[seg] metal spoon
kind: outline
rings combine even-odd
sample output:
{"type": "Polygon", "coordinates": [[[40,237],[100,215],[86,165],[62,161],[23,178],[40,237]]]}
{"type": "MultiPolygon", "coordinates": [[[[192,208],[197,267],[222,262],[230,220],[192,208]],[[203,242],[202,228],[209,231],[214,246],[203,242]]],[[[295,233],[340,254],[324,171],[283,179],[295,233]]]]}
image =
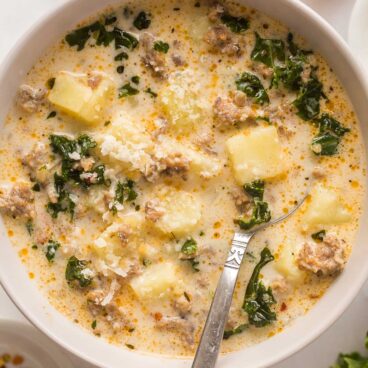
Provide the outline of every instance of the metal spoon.
{"type": "Polygon", "coordinates": [[[221,276],[217,286],[216,291],[207,318],[198,348],[197,349],[192,368],[214,368],[218,357],[221,343],[223,338],[224,330],[232,300],[234,290],[242,260],[248,245],[253,236],[258,232],[268,227],[283,221],[297,211],[304,202],[308,195],[308,192],[299,203],[288,213],[270,222],[254,228],[246,232],[236,232],[233,238],[230,251],[221,276]]]}

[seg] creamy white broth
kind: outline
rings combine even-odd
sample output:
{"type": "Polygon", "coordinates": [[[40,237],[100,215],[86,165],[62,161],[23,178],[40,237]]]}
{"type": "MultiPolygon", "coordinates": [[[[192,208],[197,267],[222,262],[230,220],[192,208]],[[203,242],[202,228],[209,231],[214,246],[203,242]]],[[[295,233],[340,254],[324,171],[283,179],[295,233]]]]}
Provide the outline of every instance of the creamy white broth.
{"type": "MultiPolygon", "coordinates": [[[[234,222],[241,214],[235,203],[234,190],[243,195],[242,187],[236,180],[226,144],[228,139],[244,132],[250,133],[262,128],[276,127],[279,143],[282,149],[284,167],[279,174],[265,179],[265,197],[274,218],[285,213],[311,189],[311,196],[301,210],[285,222],[259,233],[252,241],[238,280],[227,330],[248,322],[248,315],[242,308],[245,289],[262,250],[266,245],[276,259],[262,269],[261,278],[266,287],[271,286],[276,302],[271,307],[278,319],[263,327],[250,326],[243,332],[223,341],[222,352],[229,352],[257,343],[281,331],[296,318],[310,310],[337,276],[339,269],[324,273],[304,268],[303,275],[295,263],[290,272],[282,266],[286,247],[297,258],[306,243],[321,247],[326,243],[316,243],[310,235],[324,229],[343,249],[343,262],[347,262],[361,214],[365,172],[364,149],[356,117],[344,90],[324,59],[316,53],[308,55],[306,65],[318,66],[317,74],[327,98],[320,98],[320,111],[331,115],[350,131],[342,136],[337,155],[319,156],[311,152],[310,144],[317,131],[311,122],[301,119],[292,103],[299,93],[282,87],[269,89],[272,69],[250,58],[255,42],[255,30],[263,38],[286,40],[289,31],[285,26],[261,13],[230,3],[224,4],[230,14],[241,15],[249,20],[249,29],[239,34],[231,33],[243,52],[239,55],[215,52],[204,39],[209,29],[223,23],[209,20],[210,6],[204,2],[162,3],[142,1],[107,10],[81,24],[86,25],[111,14],[117,15],[115,25],[131,33],[141,41],[143,32],[149,32],[158,40],[169,43],[169,52],[159,54],[165,61],[165,78],[158,77],[140,60],[145,53],[142,42],[133,50],[115,50],[113,41],[108,47],[94,45],[91,39],[80,52],[63,40],[47,51],[27,75],[24,84],[43,89],[49,79],[57,77],[60,71],[83,74],[103,72],[105,78],[111,78],[114,91],[106,99],[103,113],[97,124],[87,124],[49,102],[51,90],[34,113],[25,112],[16,101],[6,119],[0,138],[0,179],[3,184],[2,197],[6,197],[7,188],[23,182],[32,186],[39,181],[24,159],[37,143],[43,143],[45,172],[40,191],[33,191],[34,198],[29,205],[37,209],[30,215],[8,216],[15,208],[3,203],[4,219],[10,237],[30,275],[57,309],[94,334],[123,347],[173,356],[186,356],[194,353],[234,231],[240,229],[234,222]],[[60,172],[60,155],[50,149],[49,138],[51,134],[66,134],[73,139],[84,133],[95,140],[97,145],[90,153],[96,164],[104,164],[108,185],[92,185],[87,189],[71,186],[76,206],[73,220],[68,213],[59,213],[55,220],[44,209],[52,194],[54,172],[60,172]],[[179,145],[205,156],[214,165],[198,171],[192,160],[182,163],[190,166],[162,173],[153,181],[118,155],[112,156],[113,143],[106,135],[116,137],[116,130],[133,123],[149,140],[143,148],[135,141],[135,150],[147,152],[146,159],[151,161],[150,143],[157,154],[167,155],[167,150],[177,153],[179,145]],[[221,125],[213,114],[216,98],[231,99],[236,90],[235,79],[243,72],[256,74],[267,91],[271,104],[257,104],[243,93],[249,118],[237,124],[221,125]],[[153,199],[159,213],[167,198],[178,200],[178,191],[188,193],[194,203],[193,225],[189,223],[190,231],[176,234],[158,229],[160,223],[149,218],[145,205],[153,199]],[[308,225],[308,212],[320,187],[331,188],[348,219],[336,223],[308,225]],[[179,130],[174,116],[164,104],[169,88],[190,94],[190,102],[199,118],[189,114],[193,122],[179,130]],[[93,272],[93,281],[86,288],[65,280],[66,265],[71,256],[90,262],[85,266],[93,272]],[[160,269],[175,273],[176,281],[167,280],[167,290],[154,296],[136,286],[144,276],[160,269]],[[117,206],[115,214],[111,205],[117,180],[124,181],[133,179],[137,198],[117,206]],[[198,253],[193,261],[182,259],[181,248],[190,237],[197,241],[198,253]],[[151,14],[152,21],[147,29],[139,30],[131,24],[141,10],[151,14]],[[110,261],[102,250],[111,249],[117,245],[119,267],[105,268],[110,261]],[[137,95],[118,98],[118,89],[126,83],[140,91],[137,95]],[[49,239],[61,244],[50,263],[45,256],[49,239]],[[168,129],[159,135],[160,118],[167,120],[168,129]],[[34,229],[31,236],[25,228],[30,216],[34,229]],[[128,60],[113,60],[122,51],[128,54],[128,60]],[[175,53],[185,64],[177,66],[172,59],[175,53]],[[139,84],[132,82],[133,76],[140,76],[139,84]],[[129,230],[125,240],[121,225],[129,230]],[[116,70],[122,64],[125,68],[122,74],[116,70]],[[149,87],[158,97],[145,92],[149,87]],[[103,300],[96,301],[96,289],[103,300]],[[52,111],[57,112],[55,117],[47,118],[52,111]],[[255,117],[269,117],[270,122],[255,117]]],[[[294,42],[303,50],[311,49],[303,39],[294,34],[294,42]]],[[[180,102],[169,107],[176,111],[182,107],[180,102]]],[[[137,155],[138,167],[143,156],[137,155]]]]}

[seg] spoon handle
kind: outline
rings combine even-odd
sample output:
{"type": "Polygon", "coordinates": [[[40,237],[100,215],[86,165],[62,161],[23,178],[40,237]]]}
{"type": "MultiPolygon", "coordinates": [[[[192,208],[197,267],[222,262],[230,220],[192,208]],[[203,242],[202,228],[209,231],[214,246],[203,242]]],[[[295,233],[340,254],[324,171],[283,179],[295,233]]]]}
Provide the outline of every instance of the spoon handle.
{"type": "Polygon", "coordinates": [[[199,345],[193,363],[192,368],[214,368],[217,360],[224,332],[225,325],[228,319],[228,315],[239,270],[244,254],[253,234],[235,233],[230,251],[217,287],[205,325],[199,345]]]}

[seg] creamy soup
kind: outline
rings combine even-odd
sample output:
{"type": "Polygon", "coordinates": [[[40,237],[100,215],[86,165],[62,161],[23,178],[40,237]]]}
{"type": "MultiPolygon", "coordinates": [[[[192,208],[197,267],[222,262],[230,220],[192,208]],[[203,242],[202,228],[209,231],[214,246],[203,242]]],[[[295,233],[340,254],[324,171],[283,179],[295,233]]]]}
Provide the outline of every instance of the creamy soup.
{"type": "Polygon", "coordinates": [[[33,280],[57,309],[94,335],[122,347],[174,356],[191,356],[195,350],[234,232],[249,230],[289,212],[302,197],[309,193],[306,203],[290,219],[256,234],[247,251],[237,284],[222,346],[222,352],[229,352],[258,343],[284,330],[290,323],[310,310],[344,268],[352,248],[362,209],[365,175],[364,149],[357,120],[346,93],[326,61],[300,37],[278,22],[259,12],[233,3],[211,4],[204,1],[170,1],[130,1],[117,8],[108,9],[76,26],[45,53],[28,73],[1,130],[0,147],[0,206],[10,239],[33,280]]]}

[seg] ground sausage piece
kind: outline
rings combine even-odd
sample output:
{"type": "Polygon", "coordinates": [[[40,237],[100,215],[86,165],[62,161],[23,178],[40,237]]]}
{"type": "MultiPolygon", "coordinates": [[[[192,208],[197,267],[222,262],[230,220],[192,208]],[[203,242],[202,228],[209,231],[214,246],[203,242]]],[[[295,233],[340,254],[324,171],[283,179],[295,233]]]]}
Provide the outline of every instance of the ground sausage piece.
{"type": "Polygon", "coordinates": [[[174,309],[176,309],[180,315],[181,316],[183,317],[184,316],[190,312],[192,307],[192,303],[190,299],[188,294],[184,294],[175,300],[173,304],[174,309]]]}
{"type": "Polygon", "coordinates": [[[225,11],[224,7],[221,4],[217,3],[215,4],[210,9],[210,10],[208,14],[208,19],[212,22],[216,22],[220,19],[219,18],[225,11]]]}
{"type": "Polygon", "coordinates": [[[194,328],[193,324],[186,319],[179,317],[164,317],[157,321],[156,322],[156,328],[163,329],[169,331],[179,332],[184,342],[185,342],[189,345],[193,345],[194,341],[193,332],[194,334],[194,328]]]}
{"type": "Polygon", "coordinates": [[[204,37],[205,42],[208,44],[211,52],[216,53],[224,54],[230,56],[238,56],[242,53],[240,45],[234,39],[233,34],[229,31],[227,27],[223,25],[215,25],[208,31],[204,37]]]}
{"type": "Polygon", "coordinates": [[[146,219],[150,220],[154,222],[158,221],[164,214],[164,210],[163,209],[159,207],[159,205],[158,201],[154,200],[151,200],[146,203],[145,208],[146,219]]]}
{"type": "Polygon", "coordinates": [[[140,38],[140,40],[144,50],[144,55],[142,58],[143,64],[147,67],[151,69],[153,76],[163,79],[167,78],[166,63],[165,54],[154,49],[154,45],[155,39],[153,35],[145,31],[140,38]]]}
{"type": "Polygon", "coordinates": [[[34,194],[29,184],[25,183],[17,183],[9,190],[5,189],[5,190],[0,189],[0,210],[2,210],[11,216],[31,218],[34,217],[34,194]]]}
{"type": "Polygon", "coordinates": [[[218,126],[223,127],[230,127],[235,125],[238,123],[246,121],[251,115],[251,110],[246,108],[239,108],[231,99],[219,97],[215,100],[213,108],[214,118],[218,126]]]}
{"type": "Polygon", "coordinates": [[[231,191],[231,195],[235,201],[235,205],[240,212],[242,213],[246,212],[249,208],[252,202],[250,197],[246,194],[244,190],[238,187],[236,187],[231,191]]]}
{"type": "Polygon", "coordinates": [[[340,272],[343,270],[346,260],[345,252],[346,244],[344,240],[338,240],[335,236],[330,234],[325,237],[321,243],[313,242],[308,242],[304,244],[297,257],[297,262],[299,269],[312,272],[313,273],[320,276],[326,276],[335,274],[340,272]]]}
{"type": "Polygon", "coordinates": [[[25,84],[20,86],[17,97],[17,104],[25,111],[31,113],[36,112],[39,108],[39,107],[44,101],[46,93],[46,89],[37,89],[25,84]]]}

